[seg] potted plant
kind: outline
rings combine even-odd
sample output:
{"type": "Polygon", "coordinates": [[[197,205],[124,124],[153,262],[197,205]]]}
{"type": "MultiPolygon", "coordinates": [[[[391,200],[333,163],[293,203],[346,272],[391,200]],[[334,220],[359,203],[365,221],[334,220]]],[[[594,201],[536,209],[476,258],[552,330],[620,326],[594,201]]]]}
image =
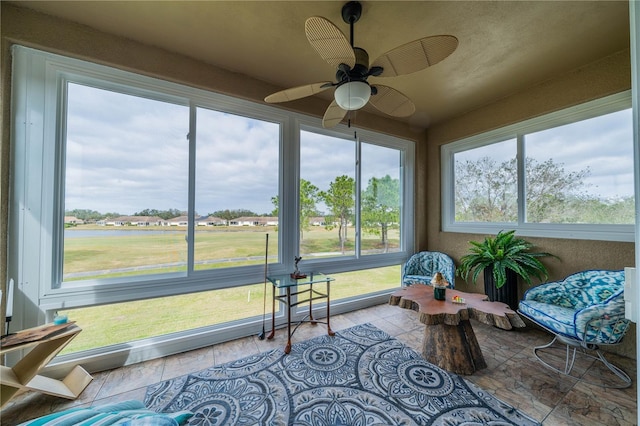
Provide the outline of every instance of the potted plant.
{"type": "Polygon", "coordinates": [[[557,257],[547,252],[531,252],[533,244],[515,236],[515,230],[501,231],[494,237],[487,236],[483,242],[470,241],[470,252],[462,257],[456,273],[467,282],[470,275],[474,285],[480,272],[484,272],[485,292],[491,301],[498,301],[506,303],[513,309],[517,309],[518,304],[517,281],[518,275],[530,286],[532,282],[531,277],[535,275],[541,282],[548,278],[547,267],[538,259],[544,257],[557,257]]]}

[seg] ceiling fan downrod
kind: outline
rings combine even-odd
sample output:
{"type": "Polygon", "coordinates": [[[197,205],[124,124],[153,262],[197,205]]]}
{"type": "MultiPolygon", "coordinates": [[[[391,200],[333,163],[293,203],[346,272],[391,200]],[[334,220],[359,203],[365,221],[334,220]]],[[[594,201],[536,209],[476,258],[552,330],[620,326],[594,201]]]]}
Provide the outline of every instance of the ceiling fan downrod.
{"type": "Polygon", "coordinates": [[[345,23],[350,24],[350,41],[352,49],[354,46],[354,23],[358,21],[361,16],[362,12],[362,5],[357,1],[350,1],[343,6],[342,11],[342,17],[345,23]]]}

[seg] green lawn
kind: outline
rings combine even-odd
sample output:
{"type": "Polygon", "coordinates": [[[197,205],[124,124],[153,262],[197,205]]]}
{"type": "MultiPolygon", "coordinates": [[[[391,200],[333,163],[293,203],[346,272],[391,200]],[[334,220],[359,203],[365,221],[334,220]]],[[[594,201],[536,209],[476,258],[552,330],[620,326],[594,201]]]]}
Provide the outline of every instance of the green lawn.
{"type": "MultiPolygon", "coordinates": [[[[83,328],[83,332],[66,347],[63,353],[74,352],[186,330],[254,317],[262,317],[264,282],[252,285],[183,295],[60,311],[66,314],[83,328]]],[[[153,265],[162,262],[171,263],[176,256],[186,255],[186,244],[183,234],[150,235],[124,236],[92,238],[68,238],[65,242],[65,272],[100,271],[135,266],[153,265]]],[[[275,229],[244,227],[234,230],[216,228],[215,232],[199,231],[196,236],[196,259],[204,260],[245,257],[258,257],[254,260],[213,263],[197,265],[198,269],[235,266],[245,264],[264,264],[264,234],[269,231],[270,262],[274,262],[277,251],[277,233],[275,229]]],[[[336,279],[331,287],[332,301],[349,297],[398,287],[400,280],[400,266],[389,267],[331,275],[336,279]]],[[[315,229],[305,234],[305,239],[314,243],[314,249],[336,251],[336,233],[322,229],[315,229]]],[[[181,270],[180,266],[148,270],[110,273],[99,277],[127,276],[181,270]]],[[[267,287],[267,317],[271,311],[271,288],[269,283],[267,287]]],[[[367,246],[374,248],[380,237],[367,239],[367,246]]],[[[303,271],[304,258],[301,267],[303,271]]]]}
{"type": "MultiPolygon", "coordinates": [[[[87,238],[65,238],[63,269],[66,281],[86,279],[156,274],[186,270],[187,249],[186,238],[186,229],[174,227],[152,227],[140,229],[136,227],[134,231],[151,231],[148,235],[106,236],[87,238]],[[178,231],[159,235],[152,233],[159,230],[178,231]],[[74,275],[79,273],[85,274],[80,276],[74,275]],[[93,271],[95,275],[87,275],[93,271]]],[[[277,262],[278,233],[276,227],[213,227],[208,229],[197,228],[194,247],[195,270],[200,270],[256,264],[264,264],[265,234],[269,232],[269,263],[277,262]]],[[[321,227],[313,227],[309,231],[305,231],[301,247],[301,255],[312,253],[340,253],[340,248],[336,230],[326,230],[321,227]]],[[[366,234],[362,240],[362,250],[381,250],[382,245],[378,236],[366,234]]],[[[115,228],[87,225],[65,230],[71,233],[76,230],[111,231],[115,228]]],[[[390,231],[389,241],[391,250],[399,246],[398,231],[390,231]]],[[[354,240],[348,240],[345,248],[346,252],[352,252],[354,248],[354,240]]],[[[126,231],[126,227],[116,229],[126,231]]],[[[354,235],[352,229],[350,235],[354,235]]]]}

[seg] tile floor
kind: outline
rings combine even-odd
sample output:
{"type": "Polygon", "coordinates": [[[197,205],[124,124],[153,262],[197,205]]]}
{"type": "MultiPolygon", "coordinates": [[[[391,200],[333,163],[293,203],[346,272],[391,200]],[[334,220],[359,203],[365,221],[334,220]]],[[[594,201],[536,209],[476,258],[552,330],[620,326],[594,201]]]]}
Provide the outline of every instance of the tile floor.
{"type": "MultiPolygon", "coordinates": [[[[505,331],[473,321],[474,328],[488,367],[466,378],[506,402],[546,425],[637,425],[636,378],[636,361],[609,354],[607,358],[624,369],[633,379],[633,386],[622,390],[601,388],[584,382],[586,376],[600,377],[601,369],[590,360],[578,360],[575,371],[583,378],[567,378],[545,368],[533,356],[532,348],[550,341],[547,333],[531,328],[515,331],[505,331]]],[[[31,392],[16,397],[0,412],[0,423],[7,426],[70,407],[95,405],[133,399],[144,400],[146,386],[154,383],[284,345],[286,338],[284,331],[278,331],[274,340],[259,340],[256,335],[181,354],[93,374],[94,379],[77,400],[71,401],[31,392]]],[[[424,327],[419,321],[415,312],[384,304],[338,316],[331,318],[332,329],[336,331],[358,324],[369,322],[419,351],[424,327]]],[[[294,336],[293,343],[322,334],[327,330],[322,325],[303,324],[294,336]]]]}

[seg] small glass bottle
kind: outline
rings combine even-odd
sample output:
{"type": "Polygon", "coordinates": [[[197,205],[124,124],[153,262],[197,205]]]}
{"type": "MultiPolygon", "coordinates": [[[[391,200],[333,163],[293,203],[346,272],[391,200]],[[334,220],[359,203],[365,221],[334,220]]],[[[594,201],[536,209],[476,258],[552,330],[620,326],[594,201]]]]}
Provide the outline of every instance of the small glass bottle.
{"type": "Polygon", "coordinates": [[[441,272],[436,272],[431,282],[434,288],[434,299],[437,300],[442,301],[446,300],[446,288],[449,283],[445,280],[441,272]]]}
{"type": "Polygon", "coordinates": [[[435,300],[443,301],[446,300],[446,286],[436,285],[434,287],[434,296],[435,300]]]}

